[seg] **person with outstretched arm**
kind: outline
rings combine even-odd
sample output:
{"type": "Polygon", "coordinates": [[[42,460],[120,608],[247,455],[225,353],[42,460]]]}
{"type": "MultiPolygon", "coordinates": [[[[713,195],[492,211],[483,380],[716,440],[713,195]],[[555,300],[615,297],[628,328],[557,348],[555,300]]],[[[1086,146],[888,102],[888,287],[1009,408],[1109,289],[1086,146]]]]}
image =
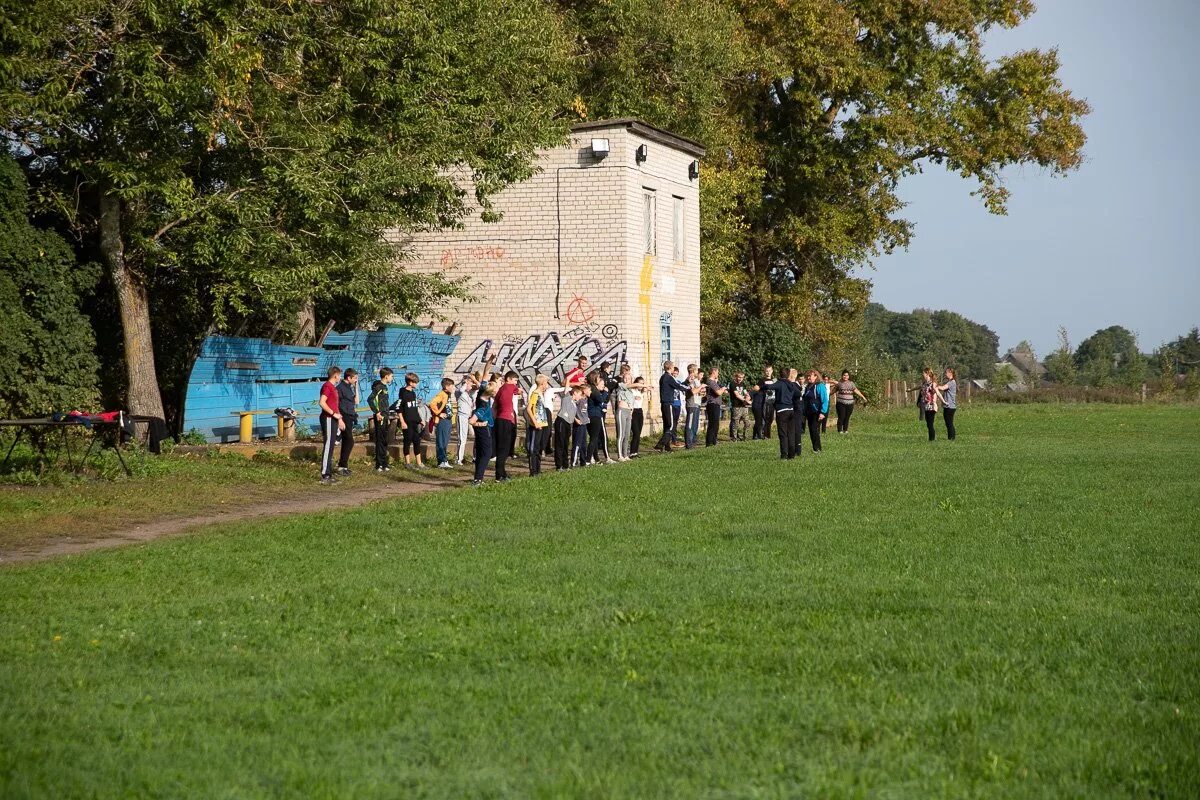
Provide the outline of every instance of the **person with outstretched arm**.
{"type": "Polygon", "coordinates": [[[660,377],[658,386],[659,390],[660,408],[662,415],[663,431],[662,436],[654,449],[665,452],[670,452],[675,444],[676,438],[675,414],[673,408],[678,392],[686,392],[689,388],[673,376],[673,365],[670,360],[663,363],[663,371],[660,377]]]}
{"type": "Polygon", "coordinates": [[[754,395],[752,407],[755,425],[752,437],[756,440],[771,438],[771,427],[776,415],[776,386],[777,380],[774,375],[773,366],[767,364],[763,369],[763,375],[752,389],[754,395]]]}
{"type": "Polygon", "coordinates": [[[841,379],[836,385],[836,402],[837,430],[840,435],[848,433],[851,416],[854,410],[856,396],[866,403],[867,399],[852,380],[849,370],[844,370],[841,375],[841,379]]]}
{"type": "Polygon", "coordinates": [[[936,387],[941,394],[943,403],[943,417],[948,440],[953,441],[957,437],[954,422],[955,413],[957,408],[956,403],[957,386],[956,377],[956,372],[954,368],[945,368],[946,383],[936,387]]]}
{"type": "Polygon", "coordinates": [[[721,413],[723,403],[722,399],[728,390],[719,384],[719,368],[713,367],[709,371],[708,378],[705,384],[706,439],[706,447],[718,445],[721,413]]]}

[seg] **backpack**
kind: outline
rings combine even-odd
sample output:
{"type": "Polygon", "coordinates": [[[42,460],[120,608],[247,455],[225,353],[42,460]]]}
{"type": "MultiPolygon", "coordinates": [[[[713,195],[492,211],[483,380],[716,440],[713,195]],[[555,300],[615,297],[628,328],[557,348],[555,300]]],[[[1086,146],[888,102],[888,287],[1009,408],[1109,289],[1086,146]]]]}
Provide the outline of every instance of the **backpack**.
{"type": "Polygon", "coordinates": [[[924,410],[936,410],[935,399],[935,395],[932,383],[927,383],[922,386],[921,397],[921,405],[924,410]]]}

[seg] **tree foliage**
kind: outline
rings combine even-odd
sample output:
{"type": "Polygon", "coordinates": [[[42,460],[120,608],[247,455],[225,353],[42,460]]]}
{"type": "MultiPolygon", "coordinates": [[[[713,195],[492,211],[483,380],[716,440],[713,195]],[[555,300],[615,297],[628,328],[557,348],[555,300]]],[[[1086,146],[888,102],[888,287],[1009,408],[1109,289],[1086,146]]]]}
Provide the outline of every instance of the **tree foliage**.
{"type": "Polygon", "coordinates": [[[1097,387],[1120,386],[1136,387],[1146,379],[1146,359],[1139,351],[1136,336],[1124,327],[1115,325],[1096,332],[1081,342],[1074,355],[1074,363],[1083,384],[1097,387]]]}
{"type": "Polygon", "coordinates": [[[863,339],[872,353],[881,354],[894,361],[899,374],[917,373],[924,367],[955,367],[962,378],[990,378],[997,360],[998,336],[988,328],[951,311],[918,309],[911,312],[893,312],[874,302],[866,307],[861,329],[863,339]]]}
{"type": "Polygon", "coordinates": [[[77,263],[72,248],[56,233],[35,227],[29,220],[28,188],[21,170],[10,158],[0,156],[0,291],[0,417],[32,417],[78,408],[95,410],[98,365],[91,325],[80,309],[80,296],[93,288],[97,275],[96,266],[77,263]]]}
{"type": "Polygon", "coordinates": [[[1067,331],[1064,327],[1060,327],[1058,332],[1059,342],[1058,348],[1045,358],[1046,378],[1050,381],[1064,385],[1074,385],[1077,381],[1078,375],[1070,342],[1067,331]]]}
{"type": "Polygon", "coordinates": [[[790,322],[820,350],[841,348],[868,301],[869,282],[854,271],[878,255],[906,245],[913,233],[896,192],[900,182],[929,165],[944,167],[975,183],[975,192],[994,213],[1004,213],[1008,194],[1002,170],[1012,164],[1033,165],[1061,175],[1079,165],[1085,138],[1079,121],[1089,108],[1061,84],[1056,51],[1027,50],[989,61],[982,42],[990,29],[1016,27],[1034,11],[1031,0],[947,0],[935,3],[898,3],[881,0],[740,0],[656,0],[559,0],[576,28],[581,52],[580,87],[587,106],[597,116],[636,115],[700,139],[710,146],[702,183],[705,324],[761,316],[790,322]]]}
{"type": "Polygon", "coordinates": [[[104,255],[124,314],[126,359],[147,362],[148,337],[130,340],[130,324],[155,315],[155,332],[184,330],[193,339],[211,325],[265,330],[289,318],[311,299],[350,310],[349,324],[391,316],[414,317],[464,289],[435,276],[417,276],[395,269],[397,245],[383,233],[455,224],[467,207],[457,176],[470,178],[478,201],[530,174],[535,149],[562,140],[567,123],[560,113],[570,97],[569,44],[553,11],[537,0],[417,0],[411,3],[353,0],[338,3],[184,0],[50,0],[29,4],[7,3],[0,41],[0,125],[35,177],[41,203],[69,218],[87,245],[104,255]]]}

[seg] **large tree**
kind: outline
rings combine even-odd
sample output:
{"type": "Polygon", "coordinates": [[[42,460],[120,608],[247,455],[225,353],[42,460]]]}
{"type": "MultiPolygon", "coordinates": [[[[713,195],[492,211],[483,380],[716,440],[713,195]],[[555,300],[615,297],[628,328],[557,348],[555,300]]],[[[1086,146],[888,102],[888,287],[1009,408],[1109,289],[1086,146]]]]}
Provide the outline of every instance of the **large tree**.
{"type": "Polygon", "coordinates": [[[1004,213],[1007,196],[1002,170],[1013,164],[1033,165],[1061,175],[1079,165],[1085,138],[1079,121],[1089,107],[1061,85],[1056,51],[1029,50],[990,60],[982,46],[989,29],[1016,27],[1035,10],[1030,0],[949,0],[915,3],[881,0],[562,0],[577,30],[583,56],[580,80],[585,104],[596,115],[638,115],[701,139],[711,147],[702,182],[705,322],[766,315],[792,322],[822,349],[839,348],[868,300],[869,282],[853,271],[879,254],[907,244],[913,232],[896,192],[900,181],[932,164],[976,182],[975,192],[991,212],[1004,213]]]}
{"type": "Polygon", "coordinates": [[[407,4],[368,0],[272,2],[265,0],[43,0],[36,3],[5,2],[0,30],[0,128],[36,183],[42,207],[59,211],[105,263],[120,314],[130,409],[139,414],[163,415],[153,338],[186,334],[171,345],[178,350],[211,324],[268,326],[291,319],[315,299],[359,320],[421,313],[462,288],[435,277],[418,277],[395,269],[396,251],[382,232],[452,224],[465,212],[464,196],[452,173],[472,178],[478,200],[530,174],[534,150],[563,139],[567,122],[555,116],[569,101],[568,44],[553,13],[538,0],[416,0],[407,4]]]}

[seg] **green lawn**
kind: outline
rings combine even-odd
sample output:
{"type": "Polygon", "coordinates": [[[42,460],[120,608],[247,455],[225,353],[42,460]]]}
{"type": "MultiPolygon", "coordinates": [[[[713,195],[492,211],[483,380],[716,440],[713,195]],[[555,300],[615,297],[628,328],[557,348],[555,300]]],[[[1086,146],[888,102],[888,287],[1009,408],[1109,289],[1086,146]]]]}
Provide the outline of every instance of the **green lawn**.
{"type": "Polygon", "coordinates": [[[862,417],[849,437],[829,436],[825,454],[783,464],[772,442],[735,445],[496,486],[431,494],[359,511],[244,524],[150,545],[0,571],[0,797],[568,797],[857,798],[1198,797],[1200,780],[1200,410],[1176,407],[977,407],[959,412],[960,441],[927,443],[913,413],[862,417]]]}

